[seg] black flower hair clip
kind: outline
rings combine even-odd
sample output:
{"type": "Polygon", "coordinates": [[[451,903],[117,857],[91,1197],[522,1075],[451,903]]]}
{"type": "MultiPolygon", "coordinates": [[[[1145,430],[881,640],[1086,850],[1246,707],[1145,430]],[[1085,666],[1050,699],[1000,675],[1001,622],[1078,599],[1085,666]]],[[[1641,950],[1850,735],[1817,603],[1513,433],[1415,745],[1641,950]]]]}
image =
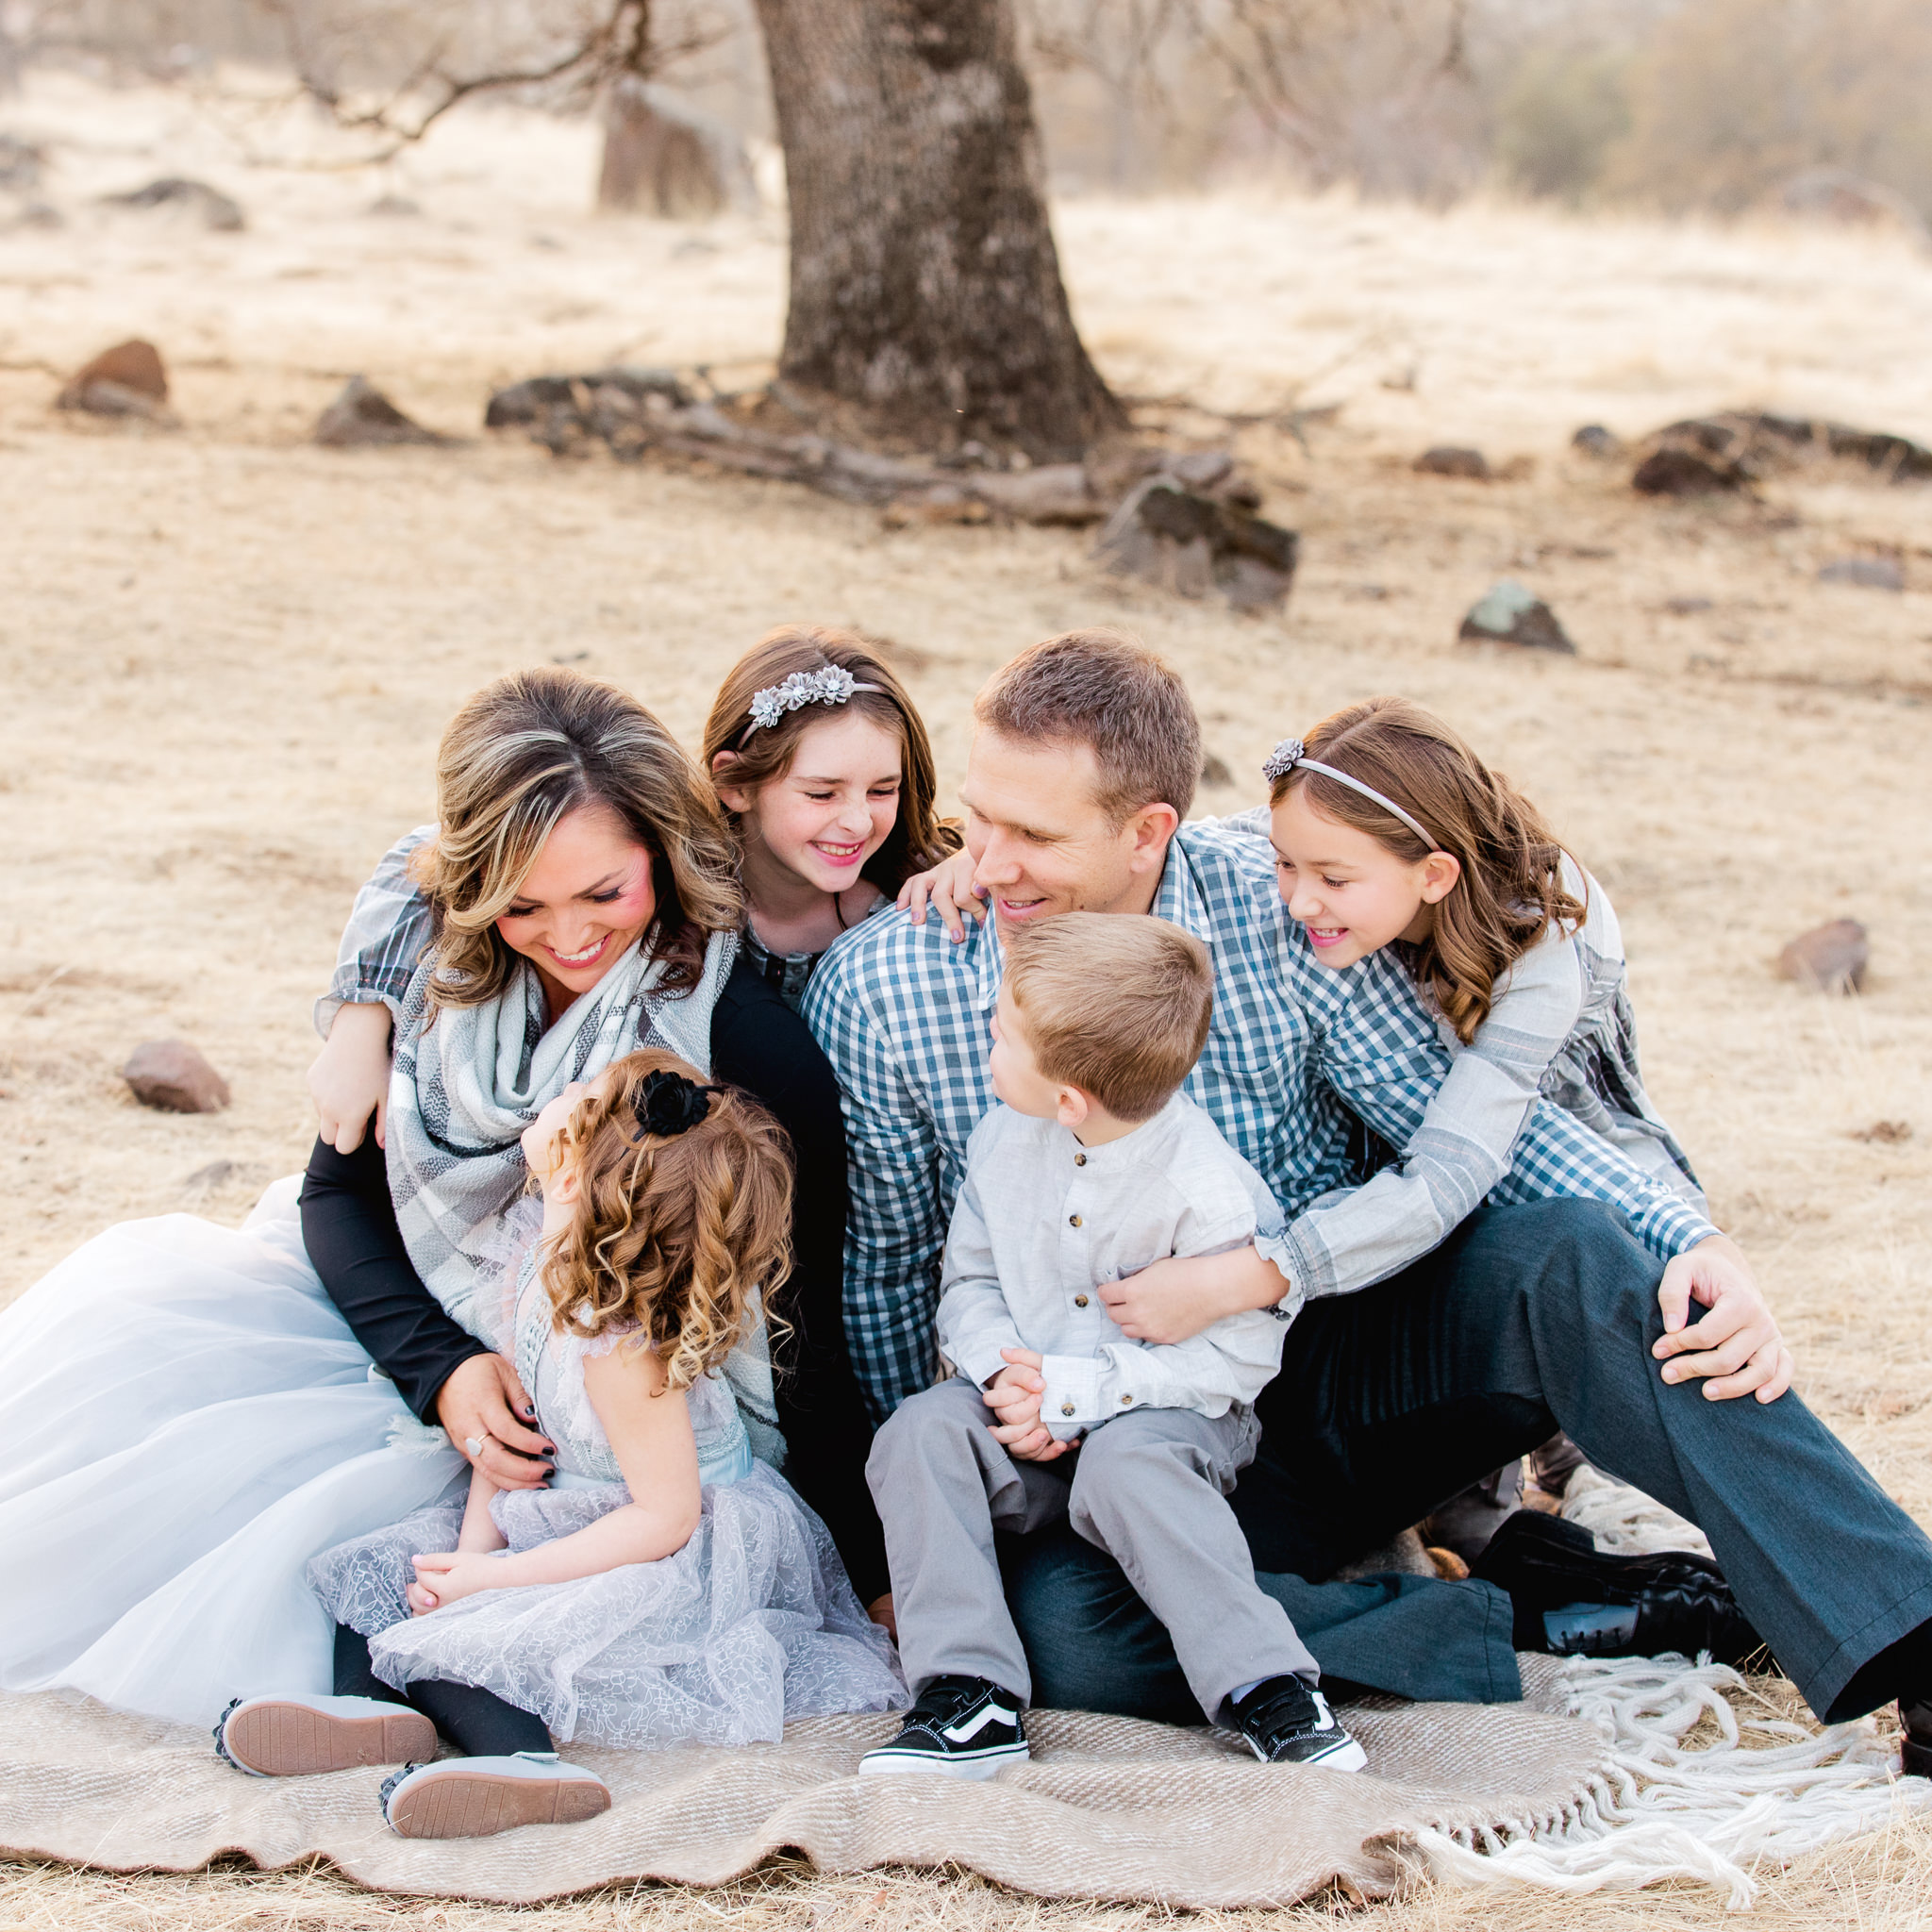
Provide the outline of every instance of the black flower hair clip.
{"type": "Polygon", "coordinates": [[[670,1137],[684,1133],[704,1121],[709,1112],[709,1096],[724,1091],[721,1087],[701,1085],[670,1070],[658,1069],[643,1076],[637,1111],[640,1124],[631,1139],[641,1142],[648,1135],[670,1137]]]}

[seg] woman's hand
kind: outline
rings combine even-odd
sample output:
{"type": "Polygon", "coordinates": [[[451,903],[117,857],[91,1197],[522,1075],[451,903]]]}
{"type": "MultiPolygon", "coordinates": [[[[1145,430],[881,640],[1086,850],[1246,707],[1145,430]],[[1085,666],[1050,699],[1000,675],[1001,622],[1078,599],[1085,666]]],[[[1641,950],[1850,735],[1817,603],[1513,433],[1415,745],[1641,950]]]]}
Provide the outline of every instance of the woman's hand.
{"type": "Polygon", "coordinates": [[[1096,1291],[1127,1338],[1161,1346],[1184,1341],[1228,1316],[1274,1306],[1290,1291],[1276,1268],[1249,1245],[1213,1256],[1163,1258],[1114,1282],[1101,1284],[1096,1291]]]}
{"type": "Polygon", "coordinates": [[[971,854],[961,850],[927,871],[913,875],[902,885],[896,902],[915,924],[924,924],[928,904],[939,914],[952,940],[958,943],[965,939],[964,914],[977,923],[984,922],[988,908],[984,896],[974,891],[973,881],[975,865],[971,854]]]}
{"type": "Polygon", "coordinates": [[[542,1487],[552,1472],[553,1444],[525,1424],[535,1419],[535,1409],[512,1365],[499,1354],[478,1354],[462,1360],[443,1384],[436,1402],[437,1417],[452,1441],[476,1469],[500,1489],[525,1490],[542,1487]]]}
{"type": "Polygon", "coordinates": [[[406,1591],[413,1613],[423,1614],[485,1590],[501,1586],[504,1563],[500,1557],[486,1554],[461,1551],[416,1556],[413,1559],[418,1581],[406,1591]]]}
{"type": "Polygon", "coordinates": [[[386,1109],[391,1073],[391,1015],[387,1005],[343,1005],[335,1014],[326,1041],[308,1071],[308,1086],[318,1112],[320,1137],[346,1156],[358,1146],[373,1113],[376,1145],[386,1147],[386,1109]]]}

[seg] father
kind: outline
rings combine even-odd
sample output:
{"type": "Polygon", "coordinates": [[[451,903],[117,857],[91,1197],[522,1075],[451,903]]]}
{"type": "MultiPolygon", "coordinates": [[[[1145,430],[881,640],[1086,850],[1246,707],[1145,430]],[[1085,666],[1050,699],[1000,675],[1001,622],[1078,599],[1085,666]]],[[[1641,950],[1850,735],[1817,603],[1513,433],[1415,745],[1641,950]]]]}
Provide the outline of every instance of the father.
{"type": "MultiPolygon", "coordinates": [[[[1319,1581],[1561,1426],[1591,1458],[1703,1526],[1743,1608],[1819,1713],[1832,1719],[1932,1695],[1932,1544],[1798,1400],[1705,1400],[1783,1390],[1790,1359],[1741,1257],[1705,1222],[1565,1114],[1539,1103],[1517,1147],[1514,1170],[1436,1251],[1391,1274],[1374,1256],[1339,1257],[1335,1276],[1306,1278],[1291,1230],[1280,1251],[1156,1266],[1113,1301],[1127,1332],[1175,1341],[1236,1307],[1274,1307],[1292,1323],[1280,1376],[1261,1396],[1262,1450],[1234,1496],[1259,1570],[1319,1581]]],[[[1224,826],[1181,824],[1200,765],[1199,726],[1179,678],[1128,639],[1078,631],[1024,652],[981,692],[966,788],[969,844],[995,916],[956,945],[936,923],[874,920],[842,939],[820,965],[805,1011],[843,1088],[851,1177],[845,1289],[849,1346],[876,1417],[935,1377],[932,1321],[944,1232],[971,1130],[992,1102],[986,1050],[1001,970],[1001,928],[1068,910],[1160,914],[1208,943],[1215,969],[1214,1027],[1187,1090],[1270,1183],[1290,1217],[1363,1176],[1361,1127],[1407,1147],[1449,1062],[1406,975],[1383,954],[1338,974],[1318,965],[1279,903],[1267,847],[1224,826]]],[[[1176,1700],[1165,1638],[1108,1557],[1061,1532],[1019,1540],[1008,1579],[1042,1703],[1165,1714],[1176,1700]]],[[[1404,1624],[1418,1688],[1435,1682],[1420,1651],[1447,1635],[1442,1600],[1404,1624]]],[[[1310,1634],[1325,1673],[1348,1676],[1357,1647],[1332,1655],[1310,1634]]],[[[1374,1680],[1409,1689],[1397,1657],[1374,1680]]],[[[1491,1592],[1447,1585],[1464,1606],[1491,1592]]]]}

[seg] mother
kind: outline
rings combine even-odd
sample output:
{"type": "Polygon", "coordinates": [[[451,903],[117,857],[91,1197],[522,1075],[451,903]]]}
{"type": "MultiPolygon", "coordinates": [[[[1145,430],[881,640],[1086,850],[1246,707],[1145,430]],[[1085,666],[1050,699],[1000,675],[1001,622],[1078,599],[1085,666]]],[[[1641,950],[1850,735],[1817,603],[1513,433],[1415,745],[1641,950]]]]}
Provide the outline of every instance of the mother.
{"type": "Polygon", "coordinates": [[[293,1182],[277,1185],[239,1235],[181,1216],[123,1225],[87,1244],[0,1317],[0,1428],[34,1448],[0,1516],[0,1686],[19,1690],[72,1685],[120,1707],[207,1723],[238,1692],[332,1688],[337,1637],[301,1578],[307,1557],[437,1498],[464,1467],[443,1438],[398,1411],[441,1425],[502,1483],[530,1485],[547,1469],[514,1373],[489,1346],[492,1309],[464,1288],[491,1278],[491,1230],[524,1186],[514,1144],[524,1121],[567,1081],[652,1040],[759,1097],[789,1131],[798,1162],[793,1274],[783,1307],[796,1333],[775,1396],[793,1486],[826,1518],[863,1602],[885,1591],[883,1554],[861,1474],[868,1433],[839,1325],[845,1164],[836,1086],[804,1025],[736,956],[740,910],[731,853],[706,778],[652,715],[617,689],[558,670],[505,677],[469,701],[445,735],[439,765],[441,832],[415,861],[438,913],[438,942],[418,974],[456,974],[418,1051],[399,1058],[388,1165],[372,1142],[346,1156],[319,1141],[296,1209],[293,1182]]]}

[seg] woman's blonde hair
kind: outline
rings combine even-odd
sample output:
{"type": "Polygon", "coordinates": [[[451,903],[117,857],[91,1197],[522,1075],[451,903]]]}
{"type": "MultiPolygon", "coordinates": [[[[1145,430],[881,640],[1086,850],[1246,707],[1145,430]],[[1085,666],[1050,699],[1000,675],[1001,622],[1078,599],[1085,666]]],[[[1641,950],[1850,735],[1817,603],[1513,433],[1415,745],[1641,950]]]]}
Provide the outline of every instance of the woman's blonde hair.
{"type": "MultiPolygon", "coordinates": [[[[856,633],[825,626],[780,626],[762,638],[725,674],[703,734],[703,763],[715,788],[752,791],[789,773],[804,732],[822,718],[858,710],[896,737],[901,746],[901,790],[895,824],[861,874],[889,897],[909,877],[961,847],[958,825],[936,815],[937,767],[925,725],[908,692],[881,657],[856,633]],[[876,691],[857,692],[841,706],[808,704],[785,714],[775,724],[754,728],[750,707],[754,695],[798,673],[808,673],[838,667],[876,691]],[[720,752],[733,754],[722,772],[713,769],[720,752]]],[[[740,814],[723,807],[725,819],[741,837],[740,814]]]]}
{"type": "Polygon", "coordinates": [[[569,1224],[545,1254],[544,1276],[557,1329],[588,1340],[616,1326],[637,1325],[661,1361],[671,1389],[683,1390],[721,1364],[750,1325],[754,1293],[759,1293],[774,1325],[784,1327],[769,1305],[791,1270],[792,1171],[787,1137],[764,1108],[735,1089],[719,1088],[691,1101],[708,1105],[701,1120],[680,1133],[653,1133],[647,1124],[650,1076],[664,1073],[702,1085],[696,1070],[667,1052],[644,1049],[615,1062],[579,1097],[561,1131],[564,1158],[578,1173],[578,1191],[569,1224]]]}
{"type": "Polygon", "coordinates": [[[1430,934],[1411,950],[1415,980],[1429,987],[1460,1040],[1468,1043],[1490,1012],[1496,980],[1556,923],[1580,924],[1587,909],[1562,881],[1563,850],[1539,811],[1499,773],[1491,772],[1448,724],[1410,700],[1386,695],[1347,707],[1321,722],[1305,739],[1306,756],[1353,776],[1397,804],[1432,834],[1429,845],[1380,805],[1326,776],[1298,764],[1274,782],[1270,802],[1277,805],[1298,787],[1323,815],[1367,833],[1407,863],[1419,863],[1432,849],[1446,852],[1461,862],[1460,879],[1435,909],[1430,934]]]}
{"type": "Polygon", "coordinates": [[[495,923],[513,903],[551,832],[565,815],[583,807],[605,807],[650,854],[656,911],[643,944],[665,964],[664,987],[686,991],[699,979],[709,935],[736,927],[741,910],[734,853],[704,775],[660,722],[619,687],[564,669],[542,668],[510,674],[483,688],[466,702],[444,732],[437,756],[439,834],[418,856],[415,871],[436,916],[434,1002],[450,1006],[481,1005],[504,991],[520,958],[496,931],[495,923]]]}

